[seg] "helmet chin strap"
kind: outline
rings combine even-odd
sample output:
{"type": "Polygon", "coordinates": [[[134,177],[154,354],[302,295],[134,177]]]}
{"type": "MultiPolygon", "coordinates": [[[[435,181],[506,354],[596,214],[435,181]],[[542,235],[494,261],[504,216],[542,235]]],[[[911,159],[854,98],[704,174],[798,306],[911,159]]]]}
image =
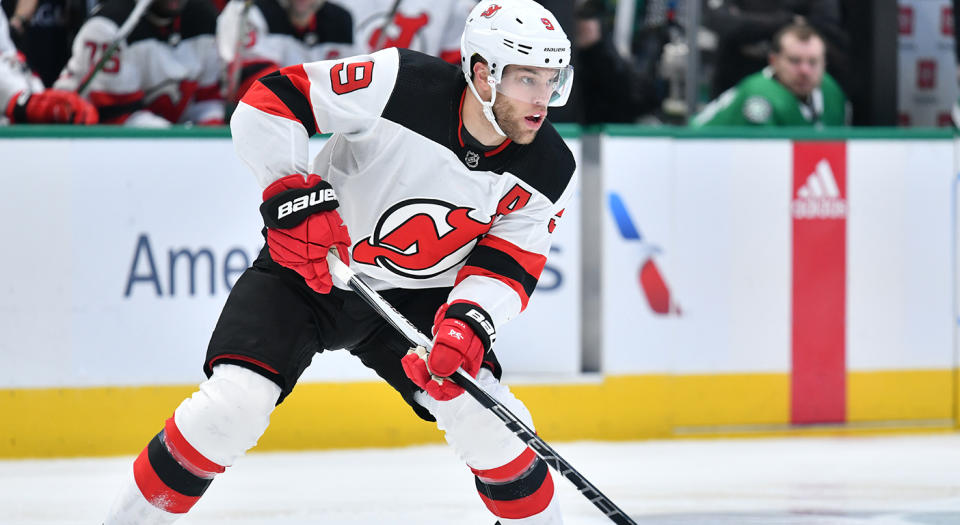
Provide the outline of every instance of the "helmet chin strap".
{"type": "Polygon", "coordinates": [[[496,96],[496,81],[488,76],[487,82],[491,89],[491,100],[488,102],[484,101],[474,86],[473,82],[468,82],[469,87],[474,96],[482,104],[482,111],[485,117],[490,123],[498,134],[504,137],[508,136],[503,132],[496,121],[496,118],[493,112],[493,107],[496,96]]]}

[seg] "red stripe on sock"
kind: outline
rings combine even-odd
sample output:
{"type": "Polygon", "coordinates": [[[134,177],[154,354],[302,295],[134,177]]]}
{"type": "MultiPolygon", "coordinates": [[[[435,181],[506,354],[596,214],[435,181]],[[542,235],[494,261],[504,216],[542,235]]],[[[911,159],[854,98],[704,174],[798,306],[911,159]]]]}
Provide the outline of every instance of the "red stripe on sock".
{"type": "Polygon", "coordinates": [[[536,455],[532,449],[527,447],[518,457],[503,466],[491,469],[483,470],[471,468],[472,472],[483,481],[502,482],[514,479],[527,470],[536,459],[536,455]]]}
{"type": "Polygon", "coordinates": [[[543,483],[537,491],[530,495],[519,499],[506,501],[492,500],[488,498],[483,494],[479,493],[482,500],[489,510],[497,517],[511,519],[523,519],[538,514],[546,509],[553,497],[554,487],[549,470],[543,483]]]}
{"type": "Polygon", "coordinates": [[[150,504],[167,512],[178,514],[187,513],[200,497],[190,497],[179,493],[169,487],[160,480],[149,461],[147,449],[146,447],[134,461],[134,473],[135,481],[141,493],[150,504]]]}
{"type": "Polygon", "coordinates": [[[215,474],[224,472],[226,468],[208,459],[195,449],[184,437],[177,426],[173,416],[166,421],[165,428],[166,445],[173,456],[186,470],[199,477],[212,478],[215,474]]]}
{"type": "Polygon", "coordinates": [[[262,369],[277,375],[280,375],[276,369],[259,360],[239,354],[225,354],[214,357],[209,363],[211,371],[216,361],[223,359],[239,360],[253,364],[262,369]]]}

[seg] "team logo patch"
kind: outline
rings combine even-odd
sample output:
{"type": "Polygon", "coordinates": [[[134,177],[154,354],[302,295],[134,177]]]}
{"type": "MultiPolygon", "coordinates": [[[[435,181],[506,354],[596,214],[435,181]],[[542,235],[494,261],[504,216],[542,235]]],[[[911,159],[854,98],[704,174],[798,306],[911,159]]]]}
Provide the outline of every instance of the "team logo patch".
{"type": "Polygon", "coordinates": [[[477,168],[479,161],[479,154],[472,151],[468,151],[464,157],[464,161],[467,166],[471,168],[477,168]]]}
{"type": "Polygon", "coordinates": [[[496,4],[491,4],[488,8],[481,13],[481,17],[489,18],[493,16],[501,7],[496,4]]]}
{"type": "Polygon", "coordinates": [[[457,207],[447,202],[434,199],[409,199],[394,205],[381,216],[372,234],[362,239],[354,246],[353,259],[357,262],[381,267],[401,276],[423,279],[438,275],[462,263],[469,255],[479,238],[489,230],[493,222],[493,216],[483,222],[470,216],[471,208],[457,207]]]}
{"type": "Polygon", "coordinates": [[[760,96],[755,95],[746,99],[743,106],[743,113],[745,118],[749,121],[755,123],[763,123],[768,121],[772,113],[772,108],[770,102],[766,99],[760,96]]]}

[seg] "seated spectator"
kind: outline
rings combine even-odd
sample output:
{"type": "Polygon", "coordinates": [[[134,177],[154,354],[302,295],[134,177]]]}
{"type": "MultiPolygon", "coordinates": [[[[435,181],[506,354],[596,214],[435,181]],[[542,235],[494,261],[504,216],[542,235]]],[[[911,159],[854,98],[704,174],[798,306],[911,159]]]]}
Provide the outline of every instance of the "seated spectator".
{"type": "Polygon", "coordinates": [[[845,95],[834,79],[825,72],[825,45],[822,38],[810,25],[794,24],[784,28],[774,36],[768,67],[746,78],[706,106],[692,121],[693,126],[753,125],[764,126],[841,126],[849,123],[849,110],[845,95]]]}
{"type": "Polygon", "coordinates": [[[98,108],[102,122],[147,127],[163,127],[178,123],[223,124],[224,111],[220,87],[221,66],[215,44],[216,10],[210,0],[153,0],[146,12],[100,71],[93,69],[118,35],[119,29],[134,10],[135,2],[131,0],[107,0],[98,6],[81,28],[74,40],[71,57],[55,84],[59,88],[78,91],[88,78],[92,79],[82,92],[98,108]]]}
{"type": "Polygon", "coordinates": [[[703,0],[703,25],[717,35],[717,48],[711,88],[711,97],[716,97],[750,74],[763,67],[767,60],[773,35],[781,28],[792,23],[805,23],[816,29],[825,43],[830,71],[845,87],[847,79],[837,75],[846,75],[849,68],[847,52],[849,38],[842,26],[840,0],[703,0]]]}
{"type": "Polygon", "coordinates": [[[244,0],[230,0],[217,20],[217,43],[221,59],[227,65],[227,100],[235,104],[254,81],[264,75],[286,66],[358,54],[353,45],[353,24],[350,13],[338,5],[322,0],[257,0],[247,5],[244,0]]]}
{"type": "Polygon", "coordinates": [[[0,108],[3,112],[0,116],[0,124],[23,123],[60,123],[95,124],[98,120],[97,110],[92,105],[73,92],[54,89],[45,89],[40,79],[27,68],[22,55],[17,50],[10,37],[8,21],[5,14],[0,9],[0,108]]]}

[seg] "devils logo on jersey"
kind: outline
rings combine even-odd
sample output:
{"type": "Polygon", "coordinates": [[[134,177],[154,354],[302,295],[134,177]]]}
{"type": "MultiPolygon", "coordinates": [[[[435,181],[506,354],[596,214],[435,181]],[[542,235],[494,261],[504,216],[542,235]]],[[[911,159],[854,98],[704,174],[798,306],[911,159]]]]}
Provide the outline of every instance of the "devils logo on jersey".
{"type": "Polygon", "coordinates": [[[355,262],[383,267],[399,275],[412,278],[427,278],[435,276],[455,267],[468,257],[478,239],[490,229],[494,219],[490,217],[485,223],[470,217],[471,208],[457,207],[444,201],[432,199],[409,199],[394,205],[381,216],[372,235],[363,239],[354,246],[352,256],[355,262]]]}
{"type": "Polygon", "coordinates": [[[418,34],[430,21],[429,14],[424,12],[414,16],[408,16],[400,12],[396,12],[389,24],[383,24],[381,18],[378,26],[372,32],[368,40],[369,48],[374,51],[392,47],[410,48],[418,34]]]}

